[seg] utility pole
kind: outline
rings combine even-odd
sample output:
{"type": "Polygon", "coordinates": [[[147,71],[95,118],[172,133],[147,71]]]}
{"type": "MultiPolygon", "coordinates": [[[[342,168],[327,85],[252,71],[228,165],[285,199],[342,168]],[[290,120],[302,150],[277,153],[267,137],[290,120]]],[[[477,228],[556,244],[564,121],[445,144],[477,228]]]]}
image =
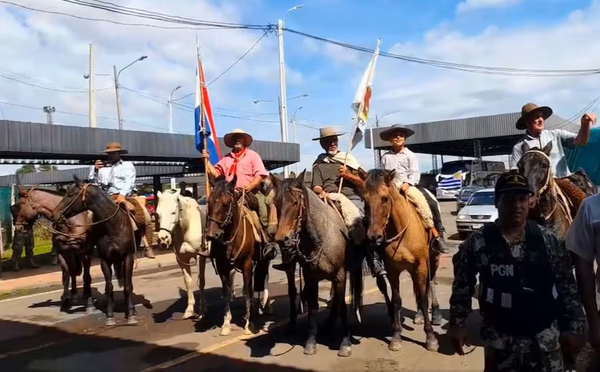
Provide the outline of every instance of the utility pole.
{"type": "Polygon", "coordinates": [[[169,133],[174,133],[173,124],[173,113],[172,108],[173,96],[174,92],[181,88],[181,86],[177,86],[177,87],[173,89],[170,95],[170,97],[168,101],[169,117],[169,133]]]}
{"type": "MultiPolygon", "coordinates": [[[[299,111],[303,108],[303,106],[299,106],[295,111],[290,121],[292,125],[293,131],[293,142],[296,143],[297,143],[297,125],[296,116],[299,111]]],[[[295,172],[297,176],[298,173],[298,163],[296,163],[295,168],[295,172]]]]}
{"type": "MultiPolygon", "coordinates": [[[[378,148],[375,152],[375,157],[374,162],[375,168],[381,168],[381,150],[379,149],[378,148]]],[[[376,115],[375,126],[375,128],[379,128],[379,117],[380,116],[376,115]]],[[[374,149],[374,143],[372,139],[371,144],[371,145],[374,149]]],[[[373,131],[373,128],[371,128],[371,131],[373,131]]]]}
{"type": "Polygon", "coordinates": [[[47,124],[53,124],[53,114],[55,111],[55,107],[51,106],[44,106],[43,109],[47,116],[47,124]]]}
{"type": "Polygon", "coordinates": [[[119,130],[123,130],[123,124],[121,114],[121,109],[119,91],[119,85],[117,69],[116,65],[113,65],[114,79],[115,90],[116,96],[117,116],[118,118],[118,126],[119,130]]]}
{"type": "Polygon", "coordinates": [[[89,69],[88,73],[89,93],[89,128],[96,128],[96,116],[95,99],[94,76],[94,51],[93,44],[89,44],[89,69]]]}
{"type": "MultiPolygon", "coordinates": [[[[277,25],[278,50],[279,58],[279,81],[280,85],[279,104],[279,108],[281,132],[281,138],[283,143],[287,143],[288,141],[287,125],[288,121],[287,116],[286,77],[284,54],[283,33],[283,20],[279,18],[277,25]]],[[[284,178],[289,178],[289,166],[284,166],[284,178]]]]}

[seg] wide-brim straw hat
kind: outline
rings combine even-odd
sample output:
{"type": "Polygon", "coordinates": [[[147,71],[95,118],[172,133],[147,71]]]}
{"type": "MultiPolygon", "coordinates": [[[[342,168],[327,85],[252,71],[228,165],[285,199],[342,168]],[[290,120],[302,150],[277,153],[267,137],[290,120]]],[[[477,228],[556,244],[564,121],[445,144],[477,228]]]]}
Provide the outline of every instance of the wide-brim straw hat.
{"type": "Polygon", "coordinates": [[[227,147],[232,148],[234,147],[236,141],[234,140],[237,136],[241,137],[242,145],[243,143],[244,147],[248,147],[252,144],[253,140],[252,136],[241,129],[234,129],[232,132],[225,134],[224,138],[224,142],[227,147]]]}
{"type": "Polygon", "coordinates": [[[541,113],[544,120],[545,120],[553,114],[553,110],[547,106],[538,106],[533,103],[526,103],[522,108],[521,113],[521,117],[517,121],[515,125],[518,130],[526,130],[526,120],[532,116],[532,115],[536,115],[541,113]]]}
{"type": "Polygon", "coordinates": [[[412,136],[415,132],[411,129],[407,127],[403,126],[399,124],[396,124],[380,132],[380,139],[384,141],[390,141],[396,134],[400,133],[404,134],[405,138],[412,136]]]}
{"type": "Polygon", "coordinates": [[[321,139],[331,137],[344,135],[345,133],[346,132],[341,132],[335,128],[333,127],[324,127],[319,129],[319,137],[314,138],[311,140],[316,141],[317,141],[321,139]]]}
{"type": "Polygon", "coordinates": [[[127,154],[128,152],[127,150],[123,149],[120,143],[118,142],[112,142],[108,144],[103,152],[103,153],[107,153],[118,152],[122,154],[127,154]]]}

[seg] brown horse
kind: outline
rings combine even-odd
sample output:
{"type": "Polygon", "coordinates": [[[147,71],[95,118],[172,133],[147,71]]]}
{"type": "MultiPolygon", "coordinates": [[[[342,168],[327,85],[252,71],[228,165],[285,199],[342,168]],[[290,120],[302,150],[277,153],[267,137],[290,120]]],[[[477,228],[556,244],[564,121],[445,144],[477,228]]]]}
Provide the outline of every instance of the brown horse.
{"type": "MultiPolygon", "coordinates": [[[[393,317],[392,324],[394,333],[389,348],[393,351],[399,351],[402,347],[402,301],[400,293],[400,274],[406,269],[412,277],[414,291],[419,311],[423,316],[424,331],[426,335],[426,348],[431,351],[437,351],[439,346],[428,313],[428,296],[437,265],[437,257],[430,255],[433,236],[426,228],[415,208],[404,195],[400,194],[393,182],[395,171],[374,169],[366,173],[360,172],[368,222],[367,236],[371,243],[378,246],[382,246],[385,252],[384,261],[392,293],[393,317]]],[[[442,321],[437,299],[433,290],[432,316],[436,320],[442,321]]]]}
{"type": "Polygon", "coordinates": [[[552,173],[550,156],[552,148],[552,141],[541,149],[536,147],[531,148],[525,143],[523,147],[523,154],[517,165],[520,173],[528,179],[530,185],[535,193],[537,203],[530,211],[529,218],[536,221],[541,225],[552,229],[563,240],[569,227],[577,212],[580,202],[587,195],[567,178],[555,179],[552,173]]]}
{"type": "MultiPolygon", "coordinates": [[[[322,280],[331,280],[333,291],[332,306],[327,324],[331,326],[339,312],[342,321],[343,339],[337,356],[346,357],[351,355],[351,339],[345,298],[347,271],[351,273],[351,289],[355,310],[358,310],[362,293],[362,266],[363,256],[361,247],[357,247],[352,244],[345,223],[336,211],[321,200],[314,192],[304,185],[305,170],[296,179],[290,178],[280,181],[276,177],[271,177],[276,190],[275,205],[277,211],[278,227],[275,236],[275,241],[283,245],[282,249],[292,250],[299,259],[305,284],[300,297],[306,299],[308,306],[309,335],[305,345],[304,354],[313,355],[317,352],[316,345],[318,301],[318,283],[322,280]]],[[[287,272],[288,286],[288,293],[290,297],[290,321],[295,324],[296,316],[295,296],[296,290],[294,277],[295,265],[287,272]]]]}
{"type": "MultiPolygon", "coordinates": [[[[243,292],[246,308],[244,334],[252,334],[251,325],[253,294],[254,289],[260,292],[265,284],[265,277],[268,273],[269,261],[261,258],[262,253],[253,231],[253,226],[246,204],[255,211],[258,201],[254,195],[241,192],[235,190],[237,175],[230,183],[223,176],[210,180],[213,189],[207,201],[206,239],[212,242],[211,249],[211,256],[215,261],[217,271],[222,283],[224,297],[226,302],[224,320],[220,334],[225,337],[231,333],[231,303],[233,292],[233,281],[235,270],[241,272],[243,277],[243,292]],[[260,273],[261,277],[253,278],[255,271],[254,263],[256,263],[256,274],[260,273]],[[252,287],[254,278],[256,285],[252,287]]],[[[268,299],[264,302],[268,304],[268,299]]]]}
{"type": "Polygon", "coordinates": [[[31,188],[29,191],[18,185],[19,195],[16,205],[15,225],[24,224],[33,225],[40,216],[54,222],[53,228],[48,228],[52,233],[52,243],[57,249],[58,259],[62,272],[63,295],[61,297],[61,311],[69,311],[73,301],[77,294],[77,285],[76,278],[83,273],[83,296],[87,312],[91,313],[94,309],[91,287],[91,279],[90,270],[93,247],[92,238],[88,231],[89,218],[87,213],[81,213],[69,219],[64,223],[56,223],[52,218],[52,212],[64,196],[64,193],[52,190],[31,188]],[[71,284],[71,290],[69,294],[69,284],[71,284]]]}

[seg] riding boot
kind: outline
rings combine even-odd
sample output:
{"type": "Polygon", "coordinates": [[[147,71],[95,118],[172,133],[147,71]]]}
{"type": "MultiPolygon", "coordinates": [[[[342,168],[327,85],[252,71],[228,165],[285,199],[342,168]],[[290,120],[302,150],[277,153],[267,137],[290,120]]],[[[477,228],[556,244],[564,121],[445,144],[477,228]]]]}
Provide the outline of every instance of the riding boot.
{"type": "Polygon", "coordinates": [[[377,250],[367,246],[366,259],[368,264],[369,264],[371,271],[373,277],[378,277],[386,275],[385,267],[382,259],[377,250]]]}
{"type": "Polygon", "coordinates": [[[439,252],[443,254],[446,254],[450,252],[450,250],[446,242],[443,234],[443,230],[439,230],[435,228],[433,229],[434,239],[434,243],[433,247],[439,252]]]}
{"type": "Polygon", "coordinates": [[[147,245],[144,250],[144,256],[147,258],[151,259],[155,259],[155,255],[153,249],[154,248],[150,245],[147,245]]]}
{"type": "Polygon", "coordinates": [[[20,269],[19,262],[17,261],[13,261],[13,271],[17,271],[16,272],[20,271],[20,269]]]}
{"type": "Polygon", "coordinates": [[[292,251],[288,249],[282,249],[281,252],[281,258],[282,262],[281,263],[272,265],[272,268],[279,271],[287,272],[290,268],[294,266],[296,261],[296,256],[293,251],[292,251]]]}
{"type": "Polygon", "coordinates": [[[41,267],[34,261],[33,257],[29,257],[28,259],[28,263],[30,267],[31,268],[35,269],[41,267]]]}

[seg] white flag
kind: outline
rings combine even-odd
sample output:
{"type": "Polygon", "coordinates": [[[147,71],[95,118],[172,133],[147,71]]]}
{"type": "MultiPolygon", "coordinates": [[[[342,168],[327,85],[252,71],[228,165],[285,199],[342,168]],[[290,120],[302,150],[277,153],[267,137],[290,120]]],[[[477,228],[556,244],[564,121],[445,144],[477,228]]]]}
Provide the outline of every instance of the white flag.
{"type": "Polygon", "coordinates": [[[374,76],[374,72],[379,54],[380,46],[380,39],[378,39],[376,48],[372,57],[363,75],[355,95],[352,107],[356,115],[357,125],[351,141],[351,149],[353,149],[363,138],[366,126],[372,89],[371,88],[374,76]]]}

